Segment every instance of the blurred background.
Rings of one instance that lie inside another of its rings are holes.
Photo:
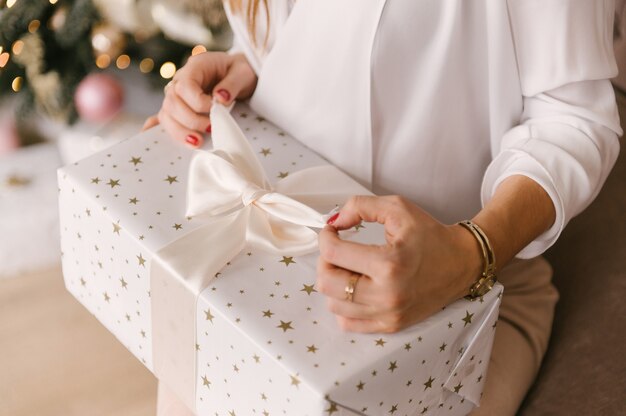
[[[220,0],[0,0],[0,416],[61,415],[155,415],[156,379],[64,289],[60,265],[56,170],[139,132],[145,118],[159,110],[164,87],[189,56],[209,50],[227,50],[233,41]],[[623,394],[626,389],[626,361],[623,356],[626,303],[626,164],[624,139],[617,164],[598,198],[586,212],[574,219],[547,255],[555,270],[555,281],[561,293],[552,342],[537,382],[519,415],[624,414]],[[623,0],[616,0],[615,48],[621,75],[613,80],[623,121],[626,112],[626,28]]]

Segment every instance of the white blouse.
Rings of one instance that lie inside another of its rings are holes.
[[[556,223],[517,255],[526,259],[540,254],[553,244],[568,221],[583,210],[598,193],[618,155],[621,130],[613,91],[608,79],[618,74],[612,47],[613,0],[297,0],[294,5],[284,0],[270,0],[270,31],[266,48],[256,47],[250,41],[244,19],[227,11],[236,37],[236,49],[245,53],[260,79],[250,103],[254,109],[378,194],[402,194],[446,224],[473,217],[494,193],[499,183],[511,175],[522,174],[538,182],[548,192],[556,209]],[[259,16],[257,37],[262,45],[266,32],[264,15]]]

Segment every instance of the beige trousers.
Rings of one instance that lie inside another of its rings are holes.
[[[505,286],[500,311],[500,315],[481,405],[470,416],[514,416],[537,373],[546,350],[551,330],[555,304],[558,299],[557,291],[551,283],[552,269],[546,260],[540,257],[529,260],[514,260],[499,272],[499,280]],[[194,415],[160,382],[158,391],[157,416],[190,416]]]

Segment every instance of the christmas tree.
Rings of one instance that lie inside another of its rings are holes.
[[[225,49],[230,43],[228,27],[220,0],[194,1],[140,0],[0,0],[0,100],[13,97],[17,98],[17,120],[28,119],[34,110],[55,119],[72,123],[78,116],[74,100],[75,91],[82,80],[90,73],[113,66],[123,70],[135,63],[143,73],[153,75],[155,84],[161,88],[190,55],[212,49]],[[193,24],[203,26],[193,31],[188,30]],[[181,22],[190,22],[184,26],[186,31],[180,31]],[[197,38],[190,37],[187,33],[195,33]]]

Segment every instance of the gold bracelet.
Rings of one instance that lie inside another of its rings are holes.
[[[476,282],[471,285],[469,289],[469,294],[465,298],[473,301],[483,296],[490,291],[497,281],[496,270],[496,259],[490,242],[483,230],[473,222],[469,220],[458,222],[458,224],[469,230],[479,243],[483,257],[484,268],[482,273],[479,277]]]

